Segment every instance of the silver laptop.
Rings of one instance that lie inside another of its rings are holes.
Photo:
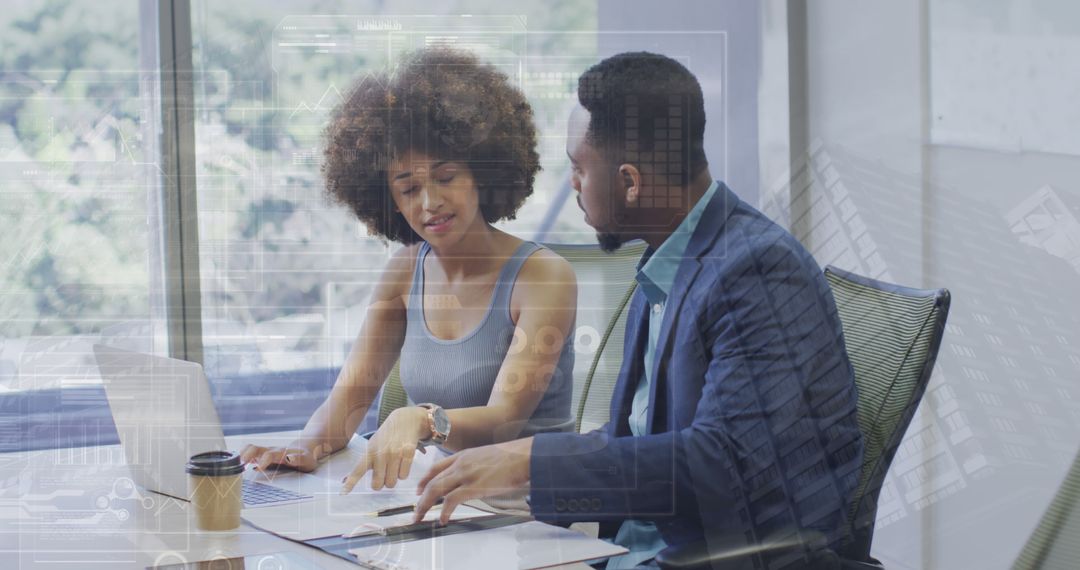
[[[183,500],[191,500],[185,466],[191,455],[207,451],[225,450],[225,439],[202,367],[196,363],[123,350],[103,345],[94,345],[95,357],[125,457],[135,483],[149,490]],[[243,483],[244,508],[276,505],[309,500],[314,497],[278,487],[245,479]]]

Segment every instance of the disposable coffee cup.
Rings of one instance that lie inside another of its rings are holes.
[[[240,525],[240,514],[242,506],[242,475],[244,468],[238,454],[226,451],[211,451],[198,454],[191,457],[185,468],[188,475],[191,501],[194,508],[199,529],[211,531],[219,531],[235,529]]]

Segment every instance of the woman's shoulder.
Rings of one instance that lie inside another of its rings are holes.
[[[571,287],[576,288],[576,275],[570,263],[564,258],[550,249],[540,247],[525,259],[517,278],[517,284],[535,288],[542,287]]]
[[[422,247],[426,242],[421,241],[411,244],[402,246],[392,253],[390,259],[390,265],[399,268],[407,267],[414,265]]]
[[[402,294],[407,293],[411,285],[416,264],[423,242],[419,242],[401,247],[392,253],[384,269],[380,280],[383,285]]]
[[[526,310],[534,315],[543,315],[542,319],[554,319],[564,322],[568,328],[573,321],[577,305],[577,285],[575,272],[569,262],[561,256],[546,248],[541,247],[534,250],[525,260],[514,283],[510,309],[511,320],[517,324]]]

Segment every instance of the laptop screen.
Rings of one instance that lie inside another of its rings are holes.
[[[225,448],[224,437],[205,376],[198,364],[174,359],[127,351],[96,344],[94,349],[102,380],[127,464],[136,483],[147,489],[187,500],[189,495],[184,467],[189,457],[197,453]]]

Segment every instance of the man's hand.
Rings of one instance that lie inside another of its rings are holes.
[[[440,516],[440,524],[447,524],[454,509],[464,501],[500,495],[528,485],[532,442],[532,437],[462,451],[436,463],[420,482],[416,492],[421,495],[415,507],[414,523],[421,521],[427,512],[440,498],[444,498]]]

